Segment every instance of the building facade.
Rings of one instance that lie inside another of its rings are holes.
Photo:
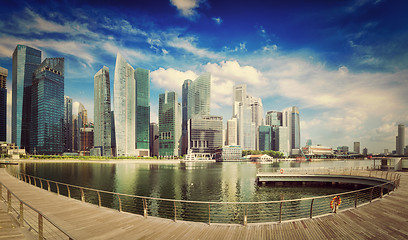
[[[233,118],[229,120],[227,120],[227,136],[226,145],[234,145],[234,146],[238,144],[237,135],[237,118]]]
[[[145,69],[139,68],[135,68],[136,93],[136,150],[138,156],[149,156],[150,142],[149,136],[150,122],[150,71]]]
[[[41,63],[41,51],[24,45],[17,45],[13,53],[12,66],[12,142],[16,144],[19,147],[29,149],[30,137],[31,109],[31,89],[34,71],[36,70]]]
[[[0,67],[0,142],[6,142],[7,138],[7,116],[6,118],[7,112],[7,91],[6,86],[7,82],[8,70],[4,68]]]
[[[405,139],[405,125],[403,124],[398,124],[398,134],[396,142],[396,154],[399,155],[404,155]]]
[[[296,108],[295,106],[284,109],[282,113],[282,126],[286,127],[288,128],[289,144],[288,152],[291,154],[293,154],[291,153],[300,149],[300,116],[299,111],[297,107]]]
[[[188,87],[188,100],[187,107],[188,105],[187,118],[189,119],[196,115],[205,116],[210,115],[211,93],[211,77],[210,73],[204,73],[192,82],[191,86]]]
[[[156,156],[156,157],[159,156],[159,127],[157,123],[150,123],[150,132],[149,130],[150,140],[149,142],[150,146],[150,155],[151,157]]]
[[[90,154],[91,149],[95,148],[94,147],[94,128],[86,127],[80,129],[80,140],[82,148],[80,152],[80,155],[87,156],[91,155]]]
[[[360,142],[354,142],[354,153],[359,154],[360,154]]]
[[[188,150],[192,149],[192,153],[202,153],[215,154],[216,149],[223,146],[223,126],[222,117],[216,116],[193,116],[188,122]]]
[[[101,156],[112,156],[111,129],[111,105],[110,88],[110,84],[109,67],[104,66],[94,75],[94,135],[94,142],[93,144],[95,148],[99,148]]]
[[[31,102],[30,149],[30,153],[41,154],[59,154],[64,152],[64,133],[63,129],[64,115],[64,58],[46,58],[35,71],[31,89]]]
[[[72,100],[69,96],[65,96],[64,99],[64,152],[72,152],[73,150],[73,142],[72,138],[73,134],[72,127],[73,126],[72,121],[72,110],[73,104]]]
[[[268,126],[263,125],[259,126],[259,135],[258,133],[259,139],[259,150],[262,151],[266,151],[273,150],[272,146],[272,141],[273,135],[272,126]]]
[[[177,93],[173,92],[167,92],[159,95],[159,156],[179,156],[180,152],[179,151],[181,135],[181,105],[178,101]]]

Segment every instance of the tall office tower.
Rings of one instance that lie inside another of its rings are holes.
[[[270,126],[265,126],[261,125],[260,127],[259,125],[259,150],[262,151],[267,151],[272,150],[272,127]]]
[[[363,150],[363,155],[366,156],[368,155],[368,150],[369,149],[365,148]]]
[[[78,144],[79,140],[79,136],[78,119],[78,114],[73,114],[72,117],[72,152],[78,152],[79,150],[79,146]]]
[[[150,147],[149,140],[150,111],[150,74],[149,70],[144,69],[140,68],[135,68],[136,93],[136,150],[138,156],[149,156]]]
[[[396,150],[396,154],[399,155],[404,155],[405,139],[405,125],[403,124],[398,124],[398,134]]]
[[[282,112],[274,111],[268,111],[266,115],[266,125],[271,126],[282,126]]]
[[[94,147],[94,128],[89,127],[85,127],[80,129],[80,143],[82,150],[81,149],[81,154],[85,156],[89,156],[90,154],[91,149]]]
[[[286,127],[288,128],[289,146],[288,151],[290,155],[292,153],[292,149],[300,149],[300,126],[299,111],[297,107],[296,108],[295,106],[284,109],[282,115],[282,126]]]
[[[211,77],[210,73],[204,73],[195,80],[191,84],[188,89],[188,100],[187,107],[188,105],[187,115],[188,119],[189,119],[196,115],[205,116],[210,115],[211,93]]]
[[[283,126],[277,128],[276,134],[275,149],[278,151],[282,152],[285,156],[289,156],[290,152],[289,146],[290,142],[288,132],[289,134],[288,127],[281,127]]]
[[[237,123],[238,129],[237,128],[238,143],[242,148],[244,150],[256,150],[256,134],[255,123],[252,122],[252,110],[250,106],[245,104],[239,104],[237,117],[238,121]]]
[[[115,126],[115,122],[114,111],[111,111],[111,142],[112,156],[116,157],[116,137]]]
[[[12,142],[16,144],[19,147],[29,149],[30,136],[31,108],[31,89],[34,72],[41,63],[41,51],[22,45],[17,45],[13,53],[12,68]]]
[[[359,154],[360,154],[360,142],[354,142],[354,153]]]
[[[99,148],[102,156],[112,156],[111,131],[111,107],[110,90],[110,86],[109,67],[104,66],[94,75],[94,131],[93,135],[94,139],[93,144],[95,148]]]
[[[192,84],[192,80],[188,79],[186,80],[185,80],[182,86],[182,133],[181,154],[183,155],[187,153],[188,146],[187,127],[187,123],[189,118],[188,111],[188,97],[189,89]]]
[[[73,151],[72,140],[72,108],[73,104],[72,100],[69,96],[65,96],[64,99],[64,152],[71,152]]]
[[[32,83],[31,96],[31,123],[30,146],[30,152],[41,154],[58,154],[64,152],[64,134],[63,130],[64,112],[64,58],[46,58],[34,72],[34,78]]]
[[[115,122],[116,146],[117,156],[136,156],[136,82],[134,78],[135,71],[131,65],[127,63],[125,59],[118,52],[115,66],[114,87],[114,100]]]
[[[312,139],[308,139],[306,142],[306,146],[312,146]]]
[[[6,118],[7,112],[7,92],[6,85],[8,73],[8,70],[4,68],[0,67],[0,142],[5,142],[7,139],[6,129],[7,127],[7,116]]]
[[[263,125],[263,107],[261,98],[254,97],[250,96],[247,96],[247,104],[250,105],[252,113],[252,123],[254,123],[255,129],[255,149],[258,150],[259,148],[259,132],[258,130],[259,126]]]
[[[236,145],[238,144],[237,135],[237,118],[232,118],[232,119],[227,121],[227,145],[231,146]]]
[[[233,116],[234,116],[238,115],[239,107],[240,105],[244,104],[246,97],[246,85],[244,84],[242,85],[235,85],[233,88]]]
[[[216,116],[197,116],[197,115],[188,120],[188,142],[189,144],[188,149],[191,149],[193,153],[199,153],[214,154],[217,148],[222,146],[223,134],[223,124],[222,117]]]
[[[149,130],[150,139],[149,144],[150,142],[150,155],[151,157],[156,156],[158,156],[159,146],[159,127],[157,123],[150,123],[150,132]]]
[[[159,95],[159,156],[179,156],[179,149],[181,134],[181,106],[178,102],[177,94],[174,92],[167,92]]]

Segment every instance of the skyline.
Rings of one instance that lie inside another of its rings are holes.
[[[310,138],[317,144],[334,147],[345,145],[351,147],[354,142],[361,142],[361,148],[367,147],[370,152],[381,152],[385,149],[395,149],[395,137],[397,133],[397,123],[408,123],[408,32],[405,28],[408,23],[408,18],[403,11],[408,4],[402,1],[314,1],[306,3],[301,1],[258,3],[251,5],[239,1],[232,5],[225,2],[171,0],[128,4],[124,1],[115,1],[114,5],[90,1],[86,3],[30,2],[19,1],[3,3],[0,19],[0,66],[9,69],[7,81],[8,99],[11,99],[11,56],[17,44],[24,44],[43,51],[42,61],[48,57],[65,57],[65,95],[84,104],[89,113],[89,117],[93,119],[93,82],[95,73],[105,65],[114,70],[116,55],[119,51],[133,67],[151,70],[151,122],[157,122],[159,95],[167,90],[176,92],[181,103],[181,91],[184,80],[195,79],[205,72],[210,72],[212,81],[211,115],[222,116],[225,122],[232,117],[232,85],[247,84],[248,94],[262,98],[265,113],[272,110],[281,110],[296,105],[300,110],[301,146]],[[114,77],[112,70],[109,78]]]

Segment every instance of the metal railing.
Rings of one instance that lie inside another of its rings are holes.
[[[367,204],[388,194],[400,185],[400,175],[394,172],[368,171],[365,169],[321,169],[320,174],[339,175],[349,175],[385,179],[389,182],[362,189],[329,195],[297,199],[275,201],[253,202],[214,202],[179,200],[150,197],[118,193],[77,186],[73,185],[49,180],[21,173],[16,175],[16,177],[28,183],[59,195],[63,195],[67,197],[94,204],[100,207],[106,207],[115,209],[121,211],[139,214],[145,217],[152,216],[170,219],[175,221],[180,220],[211,223],[239,223],[245,225],[249,223],[261,223],[278,222],[306,218],[310,218],[331,213],[330,203],[333,197],[340,196],[342,200],[340,210],[344,209],[355,208],[363,204]],[[317,174],[318,170],[305,169],[304,174]]]
[[[0,182],[0,199],[4,201],[7,209],[7,213],[13,216],[17,221],[20,227],[28,227],[28,230],[33,232],[38,238],[39,240],[48,239],[66,239],[73,240],[73,237],[40,211],[35,208],[29,204],[22,200],[15,194],[6,186]]]

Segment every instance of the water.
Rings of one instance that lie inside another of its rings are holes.
[[[283,197],[285,199],[297,199],[339,193],[349,191],[350,189],[323,187],[284,187],[258,186],[255,181],[257,172],[279,172],[280,168],[285,171],[308,168],[313,169],[329,168],[366,167],[372,167],[374,163],[372,160],[348,160],[344,161],[294,162],[263,163],[241,162],[207,163],[191,163],[169,164],[126,162],[104,163],[76,163],[36,162],[22,163],[13,170],[54,181],[85,187],[119,193],[158,198],[195,201],[224,202],[255,202],[279,200]],[[222,222],[243,222],[243,206],[235,204],[223,205],[216,204],[211,210],[213,221],[218,219]],[[177,203],[177,218],[180,219],[204,222],[208,221],[208,206]],[[149,200],[149,215],[170,218],[174,218],[174,206],[168,202]],[[260,221],[277,221],[279,205],[272,204],[253,206],[248,211],[253,213],[254,219],[263,211],[271,216],[265,220],[256,218]],[[143,201],[121,197],[121,203],[124,211],[143,214]],[[310,202],[303,202],[297,203],[291,203],[291,209],[303,209],[295,212],[292,217],[297,218],[299,214],[308,215]],[[107,196],[102,196],[102,205],[118,209],[119,203],[117,197]],[[97,204],[97,195],[86,193],[88,201]],[[72,190],[70,195],[80,199],[80,192]],[[329,212],[328,203],[322,203]],[[65,195],[66,190],[62,187],[61,192]]]

